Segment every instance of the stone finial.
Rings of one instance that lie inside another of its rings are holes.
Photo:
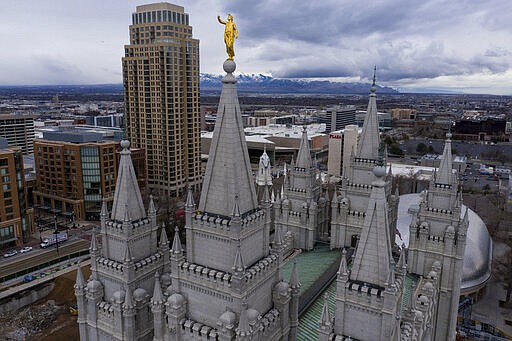
[[[125,263],[129,263],[133,262],[133,258],[131,254],[131,250],[129,245],[130,244],[126,243],[125,251],[124,260]]]
[[[102,218],[106,218],[108,216],[108,212],[107,203],[105,198],[103,198],[102,201],[102,205],[100,213],[100,217]]]
[[[179,235],[179,230],[177,226],[175,228],[175,233],[172,246],[172,251],[174,254],[178,254],[182,252],[183,251],[181,241]]]
[[[192,186],[189,186],[188,189],[186,202],[185,207],[193,210],[195,208],[195,204],[193,196]]]
[[[158,270],[155,274],[155,280],[153,296],[150,302],[154,305],[162,305],[164,302],[164,300],[160,283],[160,278]]]
[[[407,266],[405,256],[405,244],[402,244],[401,252],[399,258],[397,265],[397,270],[402,273],[405,273]]]
[[[234,204],[232,212],[232,217],[239,217],[241,216],[240,212],[239,203],[239,197],[237,193],[235,196]]]
[[[296,289],[300,288],[300,283],[299,281],[297,268],[296,261],[294,261],[291,272],[290,277],[290,286],[292,289]]]
[[[80,263],[77,263],[77,272],[75,288],[79,289],[83,289],[85,286],[85,282],[82,270],[81,269]]]
[[[282,245],[283,241],[282,238],[281,229],[279,224],[276,224],[274,232],[274,244],[275,246],[279,246]]]
[[[234,273],[241,273],[245,271],[245,267],[243,261],[241,253],[241,245],[239,240],[237,247],[237,249],[234,262],[232,269]]]
[[[125,206],[125,208],[123,221],[123,225],[124,223],[128,223],[132,220],[130,220],[130,215],[128,205],[127,203]]]
[[[348,269],[346,257],[346,253],[347,253],[345,248],[343,248],[342,255],[338,272],[338,276],[344,276],[344,277],[348,276]]]
[[[324,297],[324,301],[322,309],[321,319],[320,320],[320,324],[323,326],[330,326],[331,324],[331,319],[329,311],[329,298],[328,294],[325,294]]]
[[[98,250],[97,244],[96,231],[94,228],[91,237],[91,242],[90,247],[89,249],[91,254],[97,254]]]
[[[133,309],[134,307],[132,292],[126,284],[125,291],[125,298],[123,306],[124,309],[129,310]]]
[[[248,322],[247,309],[248,306],[244,299],[242,304],[242,308],[240,314],[239,322],[238,326],[236,330],[237,335],[244,336],[245,336],[250,333],[249,320]]]
[[[164,247],[168,245],[168,239],[166,231],[166,228],[164,223],[162,223],[162,228],[160,237],[160,241],[159,246],[163,248]]]
[[[269,187],[268,186],[264,186],[264,195],[263,202],[266,204],[270,204],[272,202],[270,198],[269,189]]]
[[[153,195],[150,195],[149,198],[150,199],[149,201],[148,210],[148,214],[155,214],[156,212],[155,203],[154,205]]]

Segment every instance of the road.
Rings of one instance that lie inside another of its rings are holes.
[[[5,277],[30,268],[47,263],[69,254],[88,249],[91,242],[84,240],[67,241],[59,245],[59,250],[58,254],[56,248],[36,250],[23,254],[19,254],[11,258],[2,260],[0,263],[0,279],[5,278]]]

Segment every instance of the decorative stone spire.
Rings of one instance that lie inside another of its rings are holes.
[[[245,267],[243,261],[241,253],[241,246],[239,242],[238,244],[234,262],[232,269],[234,273],[242,273],[244,270],[245,272]]]
[[[379,132],[379,128],[377,112],[376,95],[375,93],[376,89],[375,83],[376,73],[376,67],[374,67],[373,81],[367,109],[367,113],[365,118],[361,135],[358,144],[357,157],[367,159],[377,160],[378,156],[378,150],[380,141]]]
[[[160,283],[160,278],[158,270],[155,274],[155,282],[153,296],[150,302],[154,305],[161,305],[164,303],[164,299]]]
[[[93,228],[93,231],[91,237],[91,242],[89,250],[90,250],[91,255],[97,255],[99,250],[98,251],[97,243],[96,232]]]
[[[452,161],[451,142],[451,138],[452,134],[449,132],[446,136],[445,144],[441,162],[437,174],[435,181],[436,183],[453,185],[453,180],[454,179],[452,171]]]
[[[306,126],[304,124],[303,129],[302,136],[298,153],[297,157],[297,161],[295,166],[298,167],[302,168],[309,169],[312,167],[312,163],[311,154],[308,141],[307,130]]]
[[[407,266],[405,258],[405,244],[403,244],[401,250],[400,256],[397,265],[397,271],[401,273],[405,273],[407,268]]]
[[[185,208],[192,210],[194,210],[195,206],[195,204],[193,196],[192,186],[189,186],[188,189],[187,197],[186,201]]]
[[[162,227],[160,239],[159,246],[162,248],[166,247],[168,244],[168,238],[166,232],[165,225],[166,224],[162,223]]]
[[[347,253],[345,248],[343,248],[342,255],[338,272],[338,276],[341,277],[341,276],[345,277],[348,276],[348,269],[346,257],[346,253]]]
[[[178,254],[182,252],[183,251],[182,246],[179,235],[179,230],[177,226],[175,228],[175,233],[172,246],[172,251],[174,254]]]
[[[129,310],[133,309],[134,307],[133,299],[131,290],[130,289],[127,285],[125,288],[125,298],[123,306],[124,309]]]
[[[291,272],[290,277],[290,286],[292,289],[301,287],[300,286],[300,281],[299,283],[298,273],[297,269],[296,262],[294,261]]]
[[[242,308],[240,314],[239,322],[238,326],[236,330],[236,334],[242,337],[246,336],[250,333],[250,329],[249,324],[247,313],[247,303],[244,301],[242,304]]]
[[[241,116],[241,112],[238,100],[236,86],[236,80],[233,74],[237,66],[233,60],[226,60],[223,66],[227,75],[222,79],[223,84],[215,127],[212,141],[198,209],[203,212],[225,216],[229,216],[233,207],[236,194],[243,194],[239,203],[239,209],[242,214],[257,208],[258,204],[252,174],[247,146]]]
[[[282,237],[281,230],[279,224],[275,226],[274,237],[274,248],[276,248],[278,246],[282,245],[283,242]]]
[[[240,214],[239,199],[238,194],[236,194],[231,215],[233,217],[239,217],[242,215]]]
[[[101,211],[100,212],[100,216],[101,218],[105,218],[108,217],[108,212],[107,203],[105,199],[106,198],[103,198],[102,203]]]
[[[331,319],[329,311],[329,298],[328,294],[325,294],[324,296],[324,300],[321,317],[320,323],[324,326],[327,326],[331,324]]]
[[[154,203],[153,197],[151,194],[149,197],[150,201],[149,199],[148,212],[148,214],[154,214],[156,213],[156,209]]]
[[[392,258],[391,253],[391,244],[389,230],[388,213],[388,208],[386,200],[385,185],[383,178],[386,174],[386,169],[382,166],[378,166],[374,168],[374,175],[378,178],[372,184],[372,189],[361,233],[361,237],[356,251],[354,263],[351,271],[350,278],[355,281],[372,284],[382,287],[388,282],[389,278],[390,266]]]
[[[265,204],[269,204],[273,202],[270,197],[269,188],[269,186],[265,186],[264,188],[264,192],[263,201]]]
[[[129,244],[126,244],[125,250],[124,261],[126,263],[131,263],[133,260],[133,258],[131,254],[131,250],[130,249]]]
[[[143,203],[137,180],[130,155],[130,142],[126,140],[121,141],[121,146],[123,149],[120,153],[120,159],[118,175],[111,214],[111,220],[123,221],[126,215],[126,211],[130,211],[130,217],[134,220],[139,220],[146,217],[145,209]]]
[[[83,289],[85,286],[85,282],[82,270],[81,269],[80,263],[77,263],[77,272],[75,288],[78,289]]]
[[[258,171],[256,178],[256,184],[259,186],[271,186],[272,184],[271,167],[270,159],[267,153],[266,152],[266,145],[264,145],[264,149],[263,153],[260,158],[259,162]]]

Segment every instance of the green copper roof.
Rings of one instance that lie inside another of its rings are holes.
[[[339,262],[338,258],[342,255],[340,250],[331,250],[328,248],[321,248],[308,252],[303,252],[286,264],[283,269],[283,276],[285,280],[289,280],[293,263],[295,261],[297,262],[297,266],[299,281],[301,284],[301,294],[303,294],[334,262]]]
[[[327,288],[322,295],[319,296],[308,308],[300,318],[298,327],[297,340],[300,341],[307,341],[318,340],[318,333],[319,323],[321,316],[323,305],[323,294],[327,293],[329,298],[329,310],[332,316],[334,315],[335,309],[336,281],[334,280]]]
[[[408,273],[404,278],[403,291],[401,308],[401,312],[404,312],[404,309],[406,309],[409,301],[409,299],[412,293],[416,288],[418,284],[420,278],[416,275]]]

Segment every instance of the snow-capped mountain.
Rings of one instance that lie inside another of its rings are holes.
[[[325,81],[311,80],[313,81],[303,80],[274,78],[270,76],[259,74],[237,74],[237,87],[240,92],[276,93],[333,94],[368,94],[371,86],[369,83],[348,83]],[[200,82],[201,90],[203,93],[214,92],[220,92],[222,85],[222,75],[216,75],[200,73]],[[377,93],[398,93],[396,90],[386,87],[377,86]]]

